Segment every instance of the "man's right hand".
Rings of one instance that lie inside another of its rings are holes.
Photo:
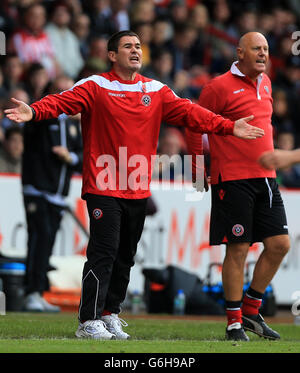
[[[16,106],[16,107],[4,110],[5,113],[8,118],[13,121],[19,123],[30,121],[33,117],[33,113],[32,110],[29,105],[22,101],[20,101],[14,98],[11,98],[11,100]]]
[[[239,138],[246,139],[255,139],[264,136],[264,130],[260,128],[250,125],[246,122],[248,122],[254,118],[253,114],[251,116],[237,120],[234,124],[233,135]]]

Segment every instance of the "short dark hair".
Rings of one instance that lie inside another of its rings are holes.
[[[139,40],[139,36],[134,32],[130,30],[124,30],[113,34],[108,41],[107,47],[108,51],[111,51],[118,52],[119,42],[122,37],[127,36],[134,36],[138,38]]]
[[[15,134],[21,134],[19,135],[23,136],[23,131],[20,125],[15,124],[11,124],[5,131],[5,139],[6,141],[10,140],[11,137]]]

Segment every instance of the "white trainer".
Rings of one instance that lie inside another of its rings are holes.
[[[60,312],[61,310],[59,306],[54,305],[47,302],[46,299],[41,296],[41,301],[43,305],[44,309],[44,312]]]
[[[122,330],[122,327],[127,327],[128,325],[124,320],[119,318],[117,314],[113,314],[109,315],[101,316],[101,320],[106,324],[106,326],[110,333],[113,333],[116,337],[116,339],[121,340],[126,340],[130,338],[130,335],[126,333]]]
[[[34,292],[27,295],[25,298],[23,307],[24,311],[33,312],[43,312],[44,310],[44,308],[40,298],[41,298],[40,294],[38,292]]]
[[[25,298],[23,308],[24,311],[31,312],[58,312],[60,311],[60,307],[53,305],[49,303],[41,296],[39,292],[35,292],[28,294]]]
[[[88,338],[100,340],[109,340],[116,339],[116,336],[108,331],[105,324],[102,320],[88,320],[83,323],[79,323],[78,329],[75,333],[76,337],[81,338]]]

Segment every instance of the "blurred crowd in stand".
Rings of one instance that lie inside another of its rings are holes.
[[[6,55],[1,57],[0,68],[0,172],[20,172],[23,148],[22,139],[22,125],[15,125],[4,116],[3,109],[11,105],[10,98],[14,97],[29,104],[49,93],[61,91],[70,79],[76,81],[87,76],[107,71],[109,67],[105,45],[111,33],[130,28],[140,36],[143,52],[143,75],[159,80],[171,87],[178,96],[188,98],[196,102],[204,84],[214,77],[227,71],[236,59],[236,48],[239,37],[249,31],[259,31],[265,35],[269,43],[270,57],[268,72],[273,84],[274,112],[273,120],[275,146],[287,150],[300,146],[300,123],[298,118],[300,105],[300,54],[300,43],[291,37],[294,31],[300,30],[300,0],[88,0],[0,0],[0,29],[6,35]],[[170,127],[163,123],[157,153],[183,156],[186,150],[182,129]],[[294,167],[277,173],[280,184],[291,187],[300,187],[300,167]],[[160,178],[163,165],[154,170],[154,178]],[[204,145],[209,159],[209,148],[204,136]]]

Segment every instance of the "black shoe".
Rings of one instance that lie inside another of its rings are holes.
[[[244,330],[242,325],[238,323],[235,324],[231,324],[233,325],[228,327],[226,329],[225,339],[227,340],[236,341],[249,341],[249,337],[246,334]]]
[[[265,322],[263,318],[260,314],[256,314],[258,315],[243,315],[242,318],[243,322],[243,326],[245,330],[248,330],[258,335],[267,339],[273,340],[280,339],[280,335],[275,331],[270,328]]]

